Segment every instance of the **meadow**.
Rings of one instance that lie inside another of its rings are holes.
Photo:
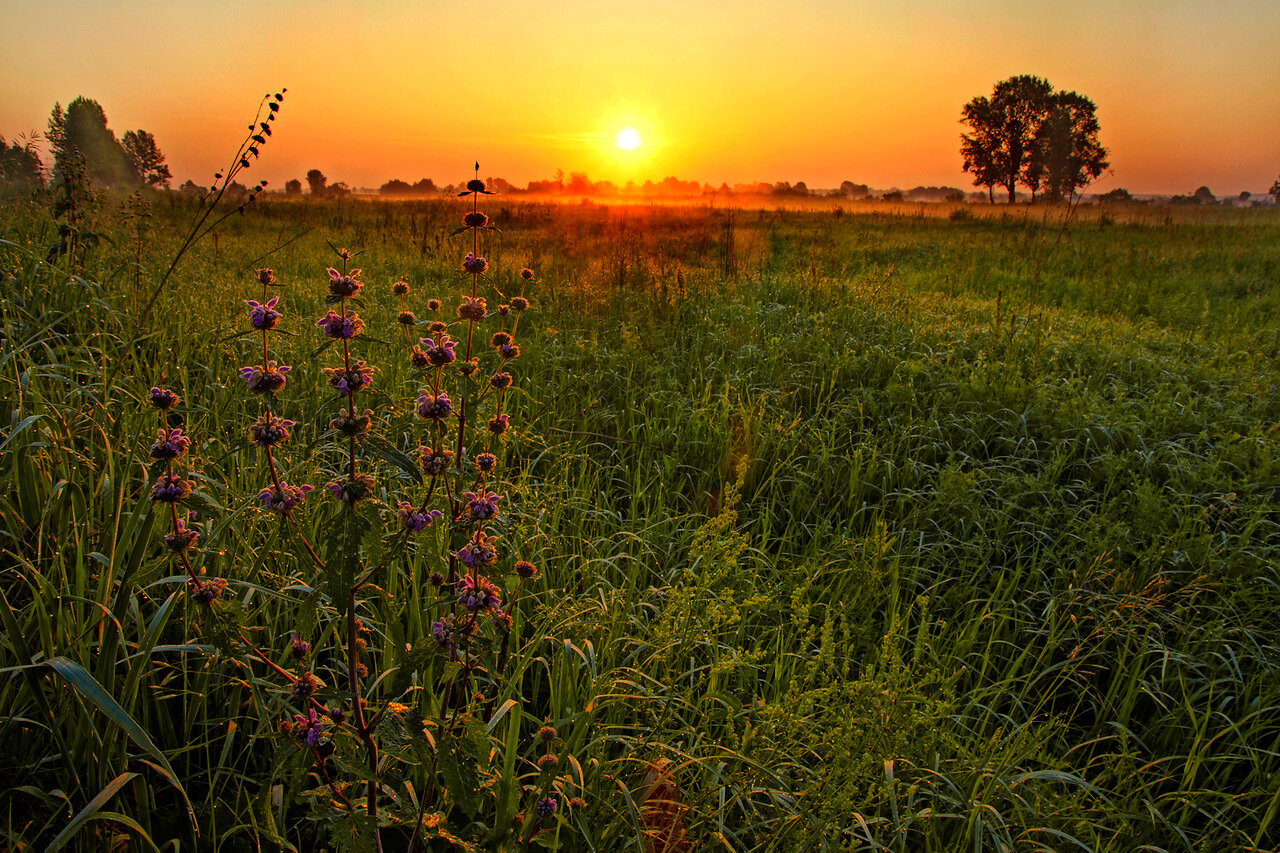
[[[848,204],[803,209],[573,204],[483,196],[485,284],[511,294],[532,269],[503,451],[502,537],[541,568],[534,581],[504,580],[503,595],[523,594],[486,713],[467,725],[436,686],[458,674],[430,643],[439,548],[405,549],[381,564],[365,610],[369,706],[410,724],[380,732],[397,768],[361,770],[334,737],[336,785],[281,726],[298,707],[256,649],[287,669],[294,632],[321,648],[339,644],[341,607],[298,542],[334,536],[320,489],[287,525],[259,507],[267,467],[245,432],[260,410],[238,373],[262,347],[244,328],[245,300],[261,297],[255,270],[270,266],[286,316],[271,355],[293,366],[277,404],[297,425],[280,462],[290,481],[320,485],[334,464],[324,368],[335,356],[317,327],[337,246],[357,252],[375,434],[360,459],[380,476],[372,504],[390,512],[422,436],[412,414],[422,380],[409,362],[411,341],[392,282],[408,282],[407,306],[425,323],[427,298],[442,298],[451,324],[471,235],[454,236],[470,200],[293,202],[264,196],[192,248],[144,317],[194,203],[171,193],[142,205],[106,197],[95,212],[98,244],[57,257],[58,232],[45,200],[8,199],[0,210],[0,395],[9,411],[0,438],[0,748],[4,849],[373,849],[343,801],[385,782],[384,849],[747,850],[1267,850],[1280,848],[1280,446],[1280,213],[1274,211]],[[243,630],[221,636],[160,540],[168,517],[151,499],[152,386],[175,388],[190,449],[199,565],[227,581]],[[534,819],[532,790],[561,797],[559,809]]]

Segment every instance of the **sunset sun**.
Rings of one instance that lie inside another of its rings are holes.
[[[640,147],[642,143],[639,133],[633,127],[627,127],[617,133],[616,142],[616,146],[620,149],[627,151],[632,151]]]

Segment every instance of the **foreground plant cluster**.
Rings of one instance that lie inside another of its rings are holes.
[[[0,796],[11,849],[595,849],[1126,850],[1274,849],[1280,809],[1277,470],[1277,218],[1264,212],[1180,221],[978,215],[946,219],[906,214],[516,205],[476,185],[454,202],[255,203],[220,225],[219,240],[191,240],[192,202],[157,196],[150,207],[82,197],[71,250],[44,200],[11,202],[0,216],[5,424],[0,442],[1,761],[12,782]]]

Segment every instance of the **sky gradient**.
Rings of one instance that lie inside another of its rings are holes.
[[[700,2],[573,0],[551,4],[506,2],[252,2],[0,0],[0,133],[8,139],[45,128],[52,105],[83,95],[101,103],[116,134],[138,127],[153,132],[177,179],[206,183],[229,158],[263,93],[289,88],[275,135],[245,180],[267,178],[275,189],[313,167],[352,186],[377,186],[391,178],[458,182],[478,158],[483,176],[501,176],[518,185],[573,170],[620,183],[673,176],[707,182],[801,181],[824,189],[848,180],[881,188],[944,184],[972,189],[959,157],[960,107],[1008,76],[1031,73],[1094,99],[1113,170],[1092,189],[1123,187],[1139,193],[1186,193],[1205,183],[1218,195],[1265,191],[1280,172],[1280,10],[1275,1],[1007,0],[844,2]],[[645,143],[632,153],[613,143],[624,126],[635,127]]]

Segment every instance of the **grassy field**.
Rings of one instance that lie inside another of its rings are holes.
[[[441,523],[410,548],[368,535],[355,548],[379,572],[361,596],[370,674],[361,691],[381,716],[384,849],[406,850],[415,825],[427,849],[711,850],[1268,850],[1280,848],[1280,435],[1280,214],[1270,211],[849,205],[808,210],[550,204],[486,197],[495,230],[482,233],[488,285],[513,294],[524,266],[535,270],[502,449],[502,547],[542,567],[514,617],[505,669],[483,672],[488,711],[441,691],[458,673],[429,637],[450,593],[430,583],[453,534]],[[412,414],[420,387],[391,282],[410,283],[409,307],[426,321],[428,297],[441,297],[449,320],[463,290],[463,201],[257,203],[191,250],[143,323],[142,310],[177,248],[192,203],[158,196],[149,211],[108,199],[96,214],[103,241],[80,256],[47,257],[57,231],[44,204],[14,200],[0,207],[2,298],[0,488],[0,759],[5,849],[352,849],[374,843],[343,804],[369,781],[359,741],[335,722],[327,765],[277,728],[301,707],[269,663],[289,669],[291,631],[313,643],[313,668],[342,698],[344,609],[299,542],[332,540],[343,514],[319,489],[344,457],[327,424],[337,408],[321,370],[335,359],[317,327],[336,246],[360,251],[366,333],[353,344],[377,372],[366,396],[378,436],[359,455],[379,481],[368,520],[393,531],[395,500],[424,488],[403,463],[424,439]],[[146,398],[157,384],[182,394],[202,571],[229,580],[241,629],[229,633],[186,594],[183,570],[160,543],[168,516],[149,500],[156,417]],[[261,410],[237,372],[262,354],[243,317],[261,266],[274,268],[284,318],[271,354],[293,367],[277,405],[297,425],[278,459],[289,481],[318,487],[286,525],[258,507],[268,469],[245,431]],[[552,792],[562,807],[535,819],[534,799]]]

